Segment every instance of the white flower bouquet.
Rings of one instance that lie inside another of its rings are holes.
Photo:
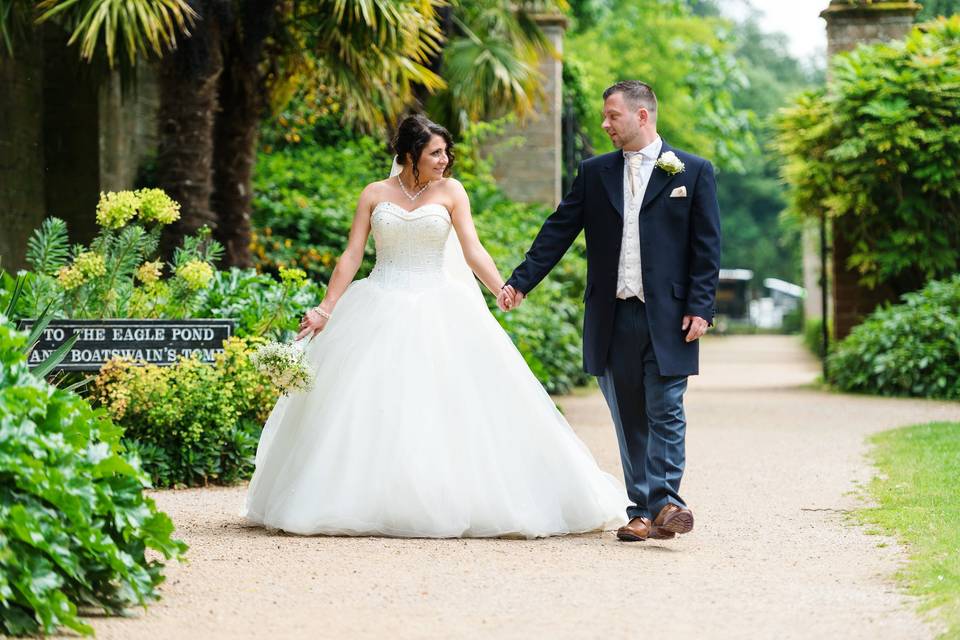
[[[291,391],[305,391],[311,388],[314,381],[312,373],[305,360],[303,343],[306,341],[287,343],[269,342],[256,349],[250,356],[252,362],[257,369],[268,376],[275,385],[286,395]]]

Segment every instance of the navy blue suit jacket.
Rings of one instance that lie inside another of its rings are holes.
[[[652,342],[661,376],[698,374],[698,341],[687,343],[681,327],[683,315],[696,315],[712,323],[719,272],[721,238],[714,169],[708,160],[672,148],[664,141],[661,153],[673,150],[686,167],[683,172],[673,175],[654,167],[641,207],[639,216],[642,280]],[[619,258],[623,228],[623,154],[620,150],[583,160],[570,191],[542,227],[524,259],[507,282],[527,295],[559,261],[582,229],[585,233],[588,267],[585,302],[583,358],[585,371],[596,376],[604,373],[611,344],[614,319]],[[686,188],[686,198],[668,197],[680,185]]]

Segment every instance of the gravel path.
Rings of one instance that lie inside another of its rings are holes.
[[[188,564],[170,566],[161,601],[133,618],[95,618],[98,638],[132,640],[140,638],[626,638],[648,633],[676,638],[804,638],[837,636],[869,639],[932,638],[937,630],[914,614],[914,603],[899,592],[890,578],[906,556],[895,544],[845,523],[844,513],[859,504],[852,491],[871,476],[863,437],[878,430],[933,420],[960,419],[960,404],[826,394],[811,388],[818,366],[791,337],[727,337],[705,341],[701,376],[692,379],[687,397],[688,461],[683,493],[697,516],[697,530],[673,541],[623,544],[610,533],[543,540],[406,540],[363,538],[302,538],[246,527],[236,515],[245,487],[154,492],[158,504],[174,518],[178,535],[191,545]],[[603,466],[620,477],[616,442],[605,404],[597,391],[560,399],[567,416]]]

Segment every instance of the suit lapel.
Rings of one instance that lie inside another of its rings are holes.
[[[641,213],[663,190],[672,180],[674,176],[655,166],[654,168],[640,208]],[[660,153],[661,155],[672,150],[664,140]]]
[[[614,152],[610,154],[610,160],[606,163],[601,172],[601,178],[610,200],[614,206],[621,218],[623,217],[624,203],[624,157],[622,152]]]

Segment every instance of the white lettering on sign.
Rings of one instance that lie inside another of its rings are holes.
[[[171,327],[171,340],[184,340],[207,341],[214,339],[214,329],[207,327]]]
[[[115,341],[135,341],[158,340],[164,340],[165,333],[165,329],[161,327],[152,328],[148,327],[139,327],[135,328],[125,327],[112,329],[112,339]]]
[[[43,332],[45,340],[64,341],[65,337],[65,333],[63,328],[57,327],[48,327]]]

